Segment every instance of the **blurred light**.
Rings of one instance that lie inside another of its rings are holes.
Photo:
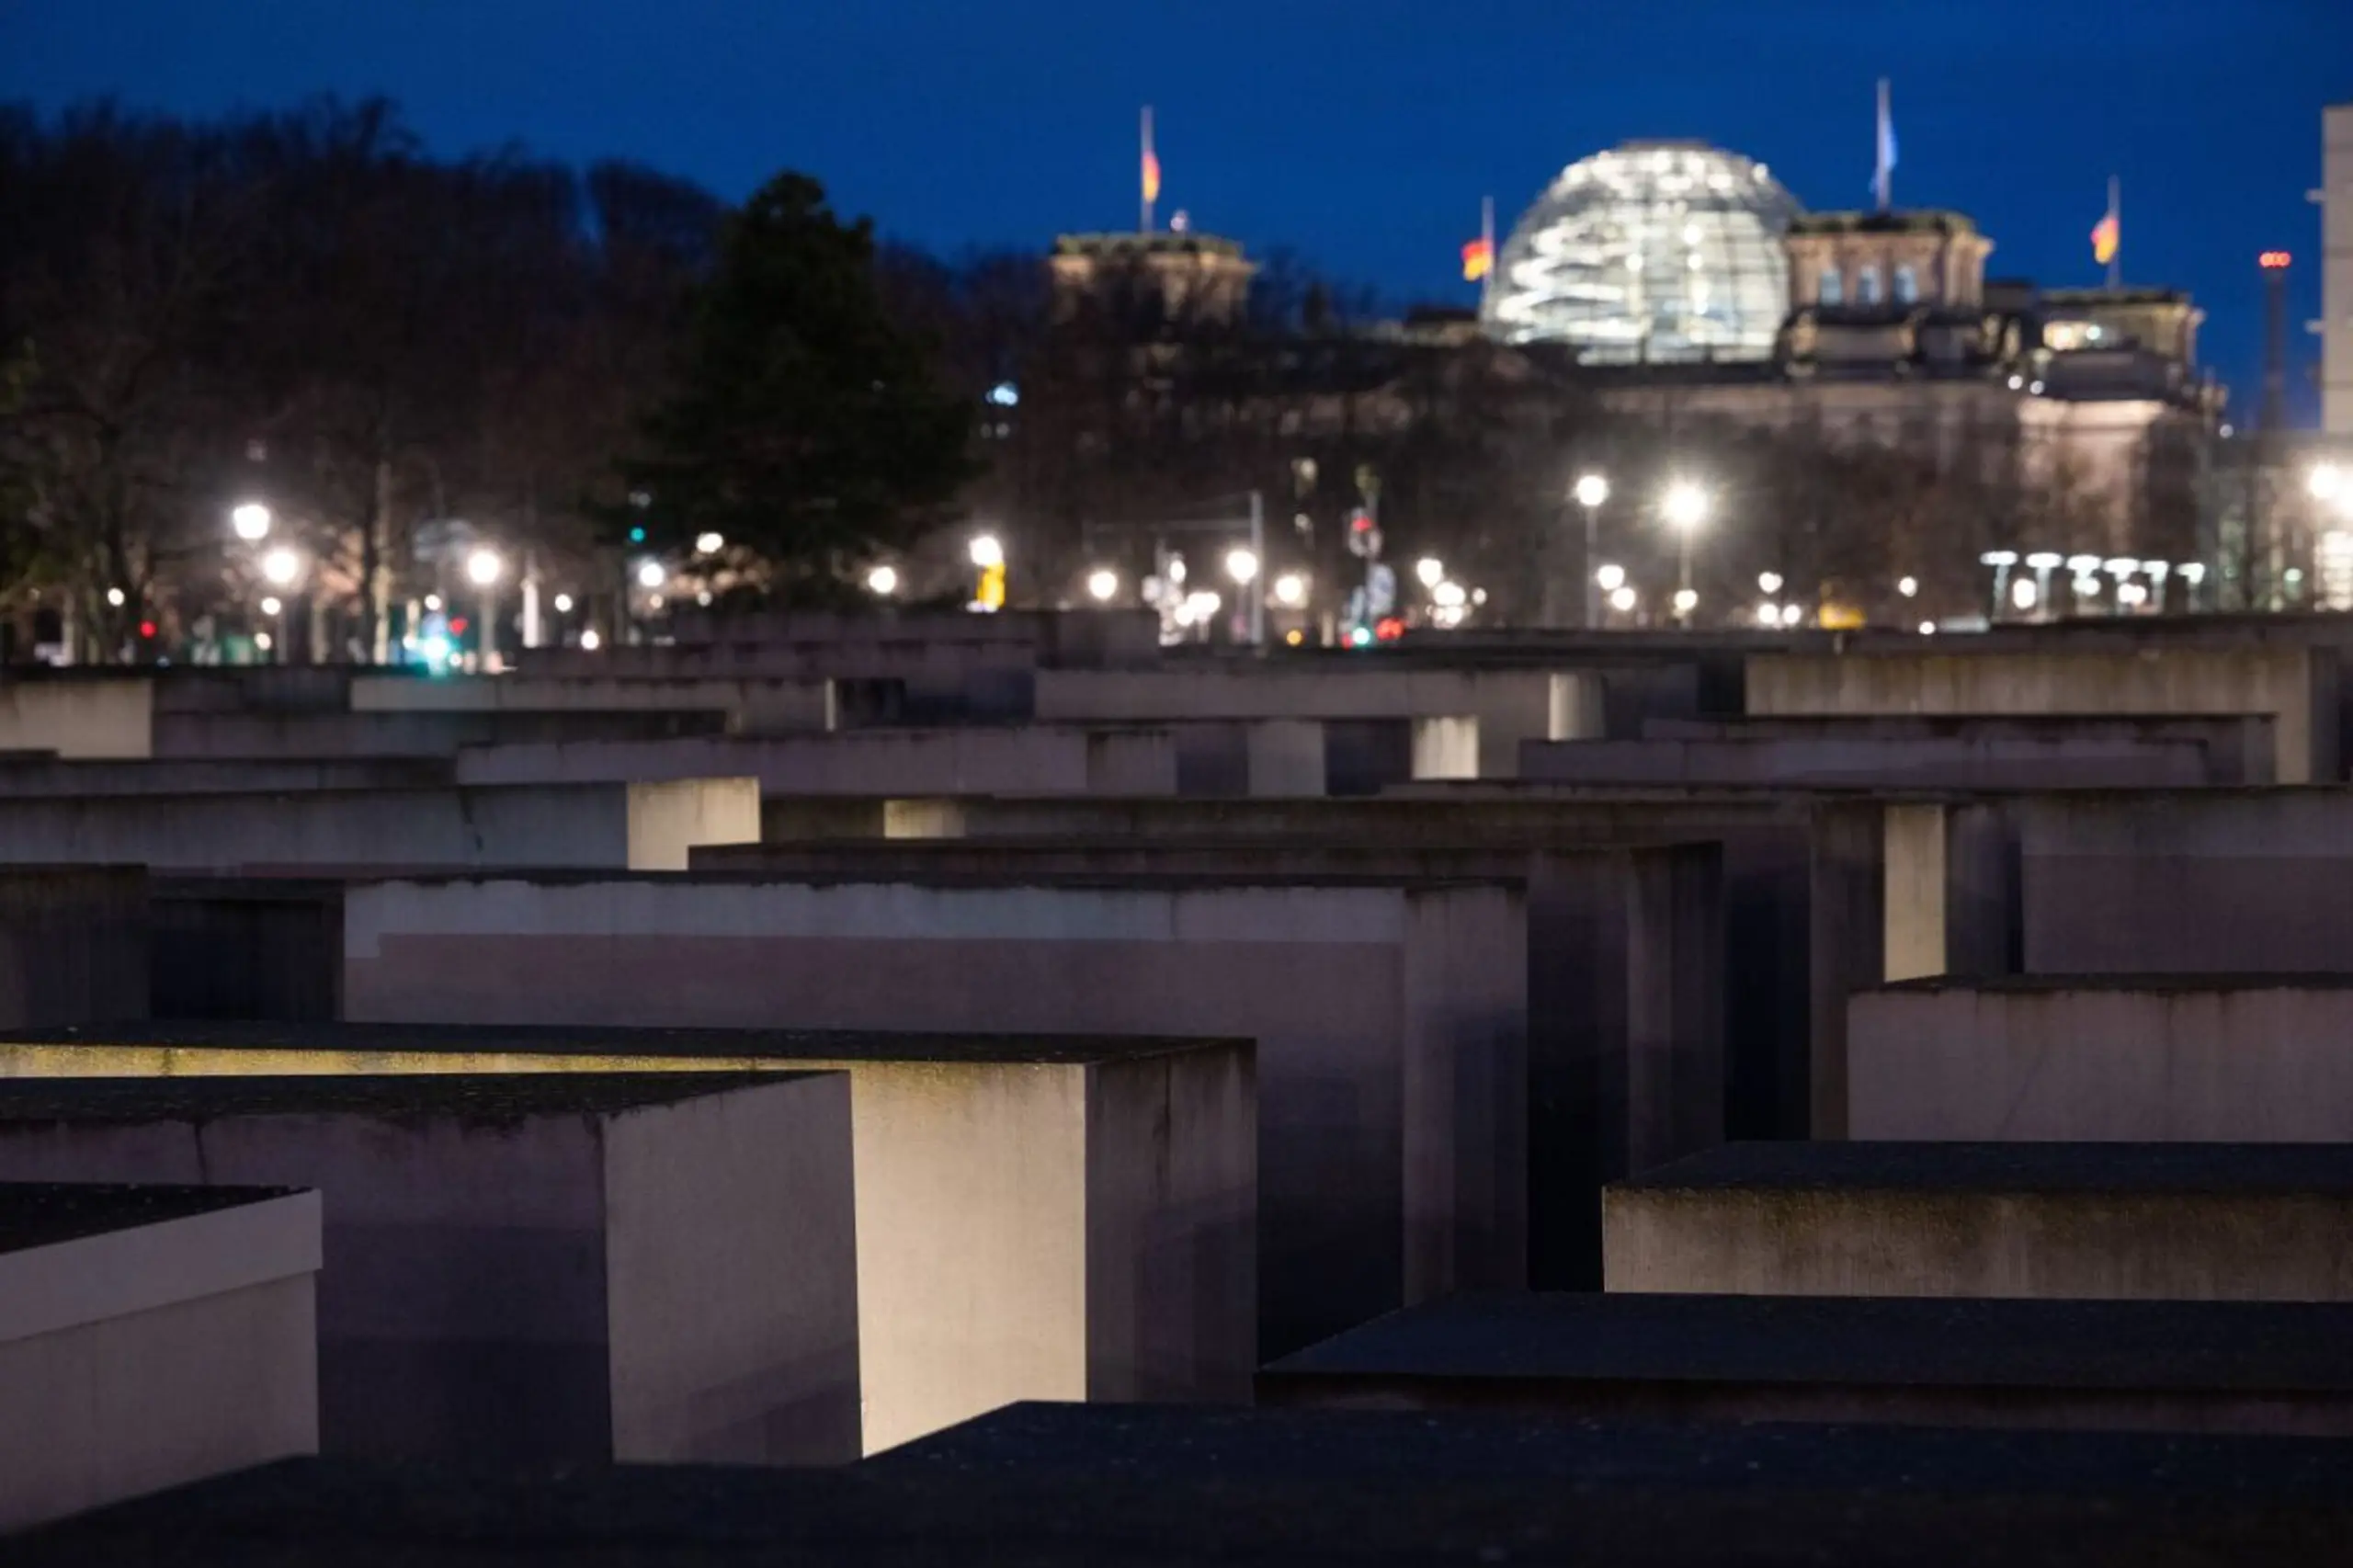
[[[1760,606],[1756,612],[1756,619],[1759,625],[1769,628],[1778,627],[1780,623],[1780,607],[1769,602]]]
[[[449,637],[436,632],[423,639],[421,648],[427,665],[438,665],[447,663],[452,653],[453,646]]]
[[[717,531],[702,531],[696,537],[695,549],[699,554],[707,555],[717,554],[724,546],[724,537]]]
[[[1682,588],[1677,591],[1673,597],[1673,608],[1677,615],[1688,615],[1696,607],[1699,597],[1695,589]]]
[[[466,617],[457,617],[451,619],[449,624],[450,631],[454,634],[462,635],[467,630],[470,623]]]
[[[267,506],[256,502],[247,502],[235,506],[231,513],[233,528],[238,538],[249,541],[257,541],[268,535],[274,520],[273,513]]]
[[[2291,254],[2283,250],[2269,250],[2260,253],[2258,259],[2259,267],[2268,271],[2284,270],[2291,265]]]
[[[894,594],[899,585],[899,574],[892,565],[885,563],[874,566],[867,574],[866,585],[869,590],[879,597],[886,597]]]
[[[439,612],[444,608],[443,601],[440,596],[437,594],[428,594],[424,600],[424,604],[426,610],[432,612]]]
[[[260,602],[260,608],[266,616],[275,618],[281,614],[283,609],[282,600],[274,596],[264,597]]]
[[[504,562],[495,551],[483,546],[473,551],[467,556],[466,570],[469,580],[476,585],[486,587],[497,582],[504,571]]]
[[[651,608],[656,610],[662,609],[665,605],[665,597],[658,592],[650,596],[648,602]]]
[[[1784,579],[1780,574],[1768,571],[1759,574],[1757,581],[1760,591],[1769,596],[1778,594],[1782,587]]]
[[[2022,390],[2025,384],[2025,378],[2020,375],[2013,374],[2007,379],[2007,388],[2013,392]]]
[[[259,651],[269,652],[273,646],[273,639],[267,631],[256,633],[254,640],[255,645]]]
[[[1981,564],[1991,567],[2006,567],[2017,564],[2018,558],[2015,551],[2004,550],[1984,552],[1981,556]]]
[[[568,593],[558,593],[552,601],[554,610],[560,614],[569,614],[574,607],[574,598]]]
[[[995,406],[1011,408],[1018,405],[1019,396],[1017,385],[1009,381],[995,385],[987,393],[987,401]]]
[[[2148,597],[2148,590],[2144,585],[2137,583],[2125,583],[2119,585],[2118,594],[2120,602],[2128,606],[2138,606],[2145,603]]]
[[[300,556],[291,549],[280,547],[269,551],[264,557],[261,564],[264,576],[270,583],[281,587],[291,585],[300,574],[301,563]]]
[[[1607,593],[1614,593],[1623,585],[1626,574],[1623,567],[1613,563],[1605,563],[1598,568],[1595,574],[1597,585]]]
[[[633,544],[642,544],[646,539],[646,529],[642,526],[634,526],[629,529],[628,536],[629,541]]]
[[[1611,608],[1621,613],[1631,611],[1636,607],[1638,597],[1635,588],[1622,585],[1610,591],[1608,601]]]
[[[697,597],[697,604],[701,607],[709,607],[712,602],[713,597],[708,589],[698,591]]]
[[[1427,588],[1434,588],[1445,576],[1443,563],[1436,557],[1423,557],[1416,562],[1415,570],[1417,580]]]
[[[635,580],[641,586],[649,590],[659,590],[666,583],[666,570],[658,561],[648,559],[640,563],[635,572]]]
[[[1433,585],[1431,591],[1434,603],[1443,608],[1453,609],[1461,608],[1467,602],[1467,593],[1461,585],[1450,581],[1442,581]]]
[[[1351,646],[1358,648],[1369,646],[1373,642],[1373,635],[1369,628],[1358,626],[1351,630],[1348,640]]]
[[[2011,584],[2010,596],[2013,606],[2018,610],[2025,611],[2033,609],[2039,600],[2040,593],[2037,584],[2032,578],[2019,578]]]
[[[2039,379],[2030,382],[2028,389],[2030,393],[2038,396],[2042,395],[2045,391],[2045,382]]]
[[[2201,583],[2206,574],[2206,566],[2201,562],[2193,562],[2180,564],[2177,569],[2185,581],[2194,587]]]
[[[138,627],[141,637],[151,639],[157,635],[157,623],[151,619],[142,619]]]
[[[2068,558],[2065,563],[2071,573],[2081,575],[2097,572],[2101,564],[2101,557],[2086,554],[2078,554]]]
[[[2307,490],[2313,498],[2325,501],[2336,498],[2345,487],[2345,472],[2333,463],[2323,462],[2313,465],[2307,476]]]
[[[2097,597],[2101,591],[2101,584],[2097,576],[2084,574],[2075,576],[2072,580],[2072,586],[2077,596],[2083,597]]]
[[[1116,572],[1108,568],[1098,568],[1090,574],[1086,581],[1086,587],[1090,596],[1098,602],[1108,602],[1119,591],[1119,578]]]
[[[1678,480],[1670,484],[1665,495],[1663,509],[1666,520],[1679,530],[1687,533],[1696,528],[1705,520],[1710,508],[1709,496],[1697,483],[1685,480]]]
[[[2042,551],[2028,555],[2025,559],[2025,564],[2037,571],[2047,571],[2054,569],[2063,564],[2063,557],[2055,552]]]
[[[580,633],[578,644],[584,651],[596,652],[601,644],[601,637],[597,631],[590,627]]]
[[[1287,645],[1296,647],[1302,645],[1304,641],[1304,634],[1301,629],[1293,628],[1285,634],[1284,642]]]
[[[121,587],[108,587],[106,597],[109,606],[116,608],[122,608],[127,601],[127,596]]]
[[[969,558],[973,565],[984,570],[1002,567],[1005,563],[1006,557],[1001,540],[992,533],[983,533],[973,536],[969,545]]]
[[[1187,578],[1187,567],[1182,556],[1173,556],[1168,559],[1165,570],[1165,575],[1168,582],[1175,585],[1182,585]]]
[[[1260,562],[1256,553],[1246,548],[1235,548],[1227,553],[1224,562],[1227,574],[1236,584],[1246,585],[1254,581],[1259,574]]]
[[[1282,574],[1274,580],[1273,594],[1277,603],[1286,608],[1296,608],[1304,605],[1308,597],[1308,584],[1304,576],[1295,572]]]
[[[1793,628],[1802,624],[1804,615],[1802,608],[1796,604],[1790,604],[1784,607],[1782,612],[1782,622],[1784,626]]]
[[[1924,635],[1933,635],[1937,630],[1934,620],[1924,620],[1919,623],[1918,631]]]
[[[1486,602],[1488,597],[1486,591],[1483,588],[1473,588],[1471,593],[1471,603],[1474,606],[1483,606]]]
[[[1898,580],[1897,588],[1898,594],[1906,598],[1915,597],[1918,591],[1918,584],[1916,578],[1907,575]]]
[[[1596,508],[1606,502],[1609,492],[1609,486],[1605,477],[1598,473],[1586,473],[1575,482],[1574,495],[1578,504],[1589,509]]]
[[[2141,562],[2134,558],[2110,558],[2103,563],[2104,569],[2111,574],[2120,577],[2131,575],[2140,570]]]

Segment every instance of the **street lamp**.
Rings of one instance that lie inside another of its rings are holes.
[[[1916,578],[1909,574],[1901,578],[1896,585],[1900,596],[1908,598],[1917,596],[1919,585]]]
[[[1302,574],[1293,571],[1278,576],[1273,583],[1273,591],[1276,601],[1286,608],[1299,608],[1304,605],[1308,597],[1307,579]]]
[[[261,562],[262,573],[267,583],[279,587],[289,587],[300,574],[301,562],[298,554],[290,548],[279,547],[266,552]]]
[[[969,558],[974,566],[984,571],[1002,568],[1006,559],[1001,540],[995,534],[985,532],[974,536],[969,543]]]
[[[1597,584],[1593,571],[1597,551],[1597,511],[1608,497],[1609,487],[1606,477],[1596,472],[1579,476],[1574,487],[1573,495],[1584,513],[1584,551],[1582,564],[1586,577],[1584,599],[1584,625],[1590,630],[1598,623]]]
[[[498,663],[497,638],[497,585],[505,571],[505,562],[497,551],[486,546],[473,549],[467,557],[465,567],[467,579],[482,592],[478,665],[484,673],[495,670]]]
[[[703,531],[698,535],[694,544],[697,553],[702,555],[712,555],[718,553],[724,546],[723,536],[717,531]]]
[[[1777,595],[1783,586],[1784,579],[1780,574],[1768,571],[1760,574],[1757,580],[1760,591],[1768,596]]]
[[[1674,610],[1678,618],[1688,619],[1696,608],[1698,596],[1695,590],[1687,586],[1677,589],[1672,600]]]
[[[1097,569],[1090,574],[1086,582],[1087,593],[1099,603],[1107,603],[1118,594],[1120,585],[1119,576],[1114,570],[1107,567]]]
[[[553,598],[553,608],[558,614],[569,614],[574,607],[573,597],[567,593],[559,593]]]
[[[2347,483],[2345,472],[2333,463],[2324,462],[2313,465],[2307,476],[2307,490],[2313,499],[2330,502],[2347,493]]]
[[[888,597],[894,594],[899,585],[899,576],[895,567],[883,562],[873,567],[867,575],[866,585],[870,591],[878,597]]]
[[[1622,566],[1613,563],[1603,563],[1593,574],[1594,583],[1606,594],[1615,595],[1625,584],[1626,573]]]
[[[476,549],[468,555],[466,570],[469,580],[478,587],[491,587],[496,584],[503,574],[504,562],[495,551],[486,547]]]
[[[1259,571],[1260,562],[1256,554],[1247,548],[1238,547],[1227,552],[1225,564],[1228,574],[1236,584],[1246,585],[1255,580]]]
[[[1693,536],[1705,521],[1711,509],[1708,494],[1695,483],[1678,479],[1667,487],[1662,505],[1663,515],[1678,537],[1678,585],[1685,593],[1691,589],[1691,551]]]
[[[1626,613],[1633,610],[1638,601],[1637,592],[1632,586],[1621,584],[1609,591],[1608,602],[1611,608],[1620,613]]]
[[[640,563],[635,572],[635,578],[640,586],[648,590],[660,590],[666,582],[666,571],[660,562],[649,558]]]
[[[1417,580],[1427,588],[1433,588],[1445,577],[1444,564],[1436,557],[1424,557],[1416,562],[1415,570]]]
[[[256,502],[247,502],[237,506],[231,511],[231,522],[237,538],[251,542],[258,541],[267,536],[274,521],[272,510],[266,505]]]

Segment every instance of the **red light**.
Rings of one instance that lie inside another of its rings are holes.
[[[2263,252],[2258,258],[2261,268],[2268,270],[2280,270],[2290,267],[2291,259],[2290,253],[2283,250]]]
[[[1352,513],[1350,526],[1352,532],[1360,533],[1370,531],[1373,525],[1372,520],[1369,514],[1361,509]]]
[[[142,620],[138,627],[141,637],[151,639],[154,637],[157,631],[156,624],[152,620]]]
[[[449,620],[449,630],[452,635],[462,635],[468,629],[469,621],[467,618],[458,617]]]
[[[1397,618],[1390,617],[1382,619],[1376,623],[1375,635],[1381,642],[1392,642],[1401,638],[1405,629],[1404,621]]]

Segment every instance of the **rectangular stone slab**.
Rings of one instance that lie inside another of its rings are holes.
[[[85,1030],[0,1041],[0,1076],[117,1074],[158,1079],[218,1074],[846,1072],[849,1078],[856,1182],[859,1374],[867,1449],[880,1449],[1016,1399],[1244,1400],[1256,1357],[1256,1156],[1253,1052],[1245,1041],[1119,1038],[890,1035],[464,1027],[172,1025],[98,1036]]]
[[[1256,1382],[1260,1405],[1499,1412],[1596,1420],[1890,1422],[1914,1426],[2167,1430],[2353,1437],[2353,1308],[2334,1303],[2114,1301],[1543,1293],[1455,1298],[1392,1314],[1262,1369]]]
[[[1239,1037],[1257,1041],[1261,1353],[1290,1350],[1383,1310],[1461,1288],[1515,1288],[1525,1282],[1525,899],[1500,886],[1216,880],[1142,887],[1107,878],[1096,885],[711,879],[517,878],[355,885],[346,898],[345,1009],[354,1021],[565,1024]]]
[[[1856,994],[1849,1005],[1849,1067],[1853,1132],[1860,1139],[1969,1141],[2353,1142],[2353,976],[2056,976],[1920,981]]]
[[[50,1079],[0,1083],[0,1176],[38,1179],[306,1185],[322,1195],[325,1262],[318,1296],[320,1434],[326,1451],[504,1462],[642,1460],[820,1462],[858,1453],[857,1317],[847,1082],[837,1075],[574,1074]]]
[[[0,1534],[105,1504],[285,1456],[316,1452],[318,1437],[313,1281],[321,1263],[318,1195],[272,1187],[135,1187],[0,1182]]]
[[[1603,1197],[1607,1289],[1640,1292],[2312,1301],[2353,1301],[2353,1257],[2342,1242],[2353,1221],[2353,1146],[2309,1144],[1847,1143],[1731,1144],[1613,1187]]]

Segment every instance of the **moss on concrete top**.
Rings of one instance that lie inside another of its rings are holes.
[[[356,1116],[406,1122],[437,1120],[502,1125],[551,1117],[605,1116],[811,1075],[776,1073],[556,1073],[449,1074],[43,1078],[0,1080],[0,1128],[41,1124],[205,1121],[234,1117]]]
[[[33,1030],[0,1031],[0,1062],[11,1047],[354,1052],[378,1054],[602,1054],[617,1056],[825,1062],[1027,1062],[1062,1065],[1121,1061],[1200,1050],[1230,1050],[1248,1043],[1237,1038],[973,1032],[957,1033],[707,1028],[579,1028],[560,1026],[341,1024],[337,1023],[137,1022]]]
[[[298,1189],[257,1187],[204,1187],[0,1182],[0,1253],[28,1250],[111,1232],[165,1222],[286,1196]]]
[[[1654,1169],[1643,1176],[1615,1184],[1610,1190],[1631,1194],[1698,1190],[1767,1196],[1777,1192],[1996,1193],[2100,1194],[2113,1197],[2306,1195],[2353,1196],[2353,1144],[2309,1144],[1795,1142],[1733,1143]]]

